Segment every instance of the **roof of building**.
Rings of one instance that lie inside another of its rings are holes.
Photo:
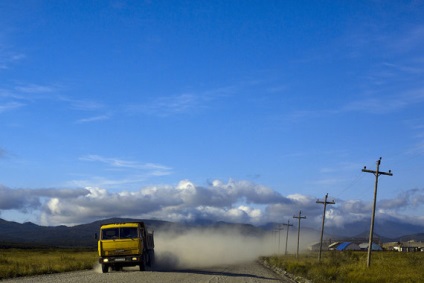
[[[334,242],[327,247],[329,248],[333,248],[339,245],[341,243],[339,242]]]
[[[375,243],[372,243],[372,250],[382,250],[382,247],[379,245]],[[359,244],[359,247],[362,249],[368,249],[368,243],[363,243]]]
[[[346,249],[350,244],[353,244],[350,242],[344,242],[340,244],[336,247],[336,250],[342,251]]]

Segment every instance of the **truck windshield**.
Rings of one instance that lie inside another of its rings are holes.
[[[137,238],[138,236],[137,228],[133,227],[125,227],[121,228],[116,228],[102,229],[102,238],[103,240],[114,239],[122,239],[133,238]]]

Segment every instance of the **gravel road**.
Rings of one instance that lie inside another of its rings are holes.
[[[104,274],[100,272],[100,267],[94,270],[63,273],[6,280],[0,282],[27,282],[54,283],[58,282],[62,283],[79,282],[77,283],[100,282],[129,282],[133,283],[140,282],[159,282],[163,283],[170,282],[200,283],[205,282],[210,283],[221,282],[219,283],[229,282],[233,283],[242,282],[253,282],[257,283],[274,282],[284,282],[289,283],[293,282],[286,278],[279,276],[272,271],[264,267],[260,264],[256,262],[247,262],[247,263],[195,269],[160,271],[149,271],[141,272],[133,268],[126,268],[122,271],[114,271]]]

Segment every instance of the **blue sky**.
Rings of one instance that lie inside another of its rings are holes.
[[[424,176],[424,32],[424,1],[80,1],[28,1],[1,1],[0,10],[0,217],[18,222],[31,221],[45,225],[76,224],[113,216],[147,217],[175,221],[202,219],[223,220],[258,224],[270,221],[282,221],[301,210],[318,224],[322,207],[314,202],[328,193],[337,203],[328,214],[329,225],[344,225],[350,221],[370,217],[374,182],[373,174],[361,173],[363,166],[373,169],[378,158],[382,156],[381,171],[393,170],[394,177],[382,176],[379,183],[378,216],[395,218],[424,225]]]

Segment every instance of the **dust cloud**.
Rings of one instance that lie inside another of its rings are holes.
[[[248,234],[236,229],[225,230],[209,228],[211,229],[194,229],[183,233],[163,232],[155,234],[155,245],[156,269],[175,269],[205,267],[219,265],[225,265],[255,260],[260,256],[272,255],[278,253],[278,246],[284,249],[283,236],[280,240],[280,245],[278,245],[275,233]],[[296,244],[291,244],[289,248],[291,252],[296,250]]]
[[[97,262],[98,263],[95,263],[93,267],[93,271],[97,273],[102,273],[102,268],[101,264]]]
[[[215,266],[235,264],[255,260],[262,256],[267,256],[285,253],[285,247],[286,233],[278,233],[270,231],[253,232],[235,228],[224,229],[220,228],[193,228],[188,230],[180,229],[175,230],[169,229],[163,229],[155,232],[155,263],[152,270],[162,271],[183,269],[211,267]],[[314,241],[317,236],[309,233],[303,233],[300,239],[300,252],[304,252],[307,248],[307,245]],[[295,254],[297,246],[297,233],[290,232],[287,250],[289,254]],[[97,264],[93,267],[96,272],[101,273],[101,265]]]

